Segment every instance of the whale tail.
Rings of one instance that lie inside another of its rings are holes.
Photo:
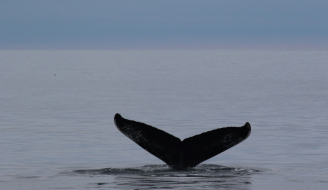
[[[182,169],[190,167],[194,167],[200,163],[238,144],[244,140],[250,135],[251,127],[248,121],[243,127],[229,127],[212,130],[192,137],[187,138],[182,141],[178,138],[164,131],[143,123],[123,118],[120,114],[117,113],[114,118],[115,125],[122,133],[144,149],[164,162],[171,167],[177,169]]]

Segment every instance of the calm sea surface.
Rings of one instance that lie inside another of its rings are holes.
[[[328,51],[276,51],[212,50],[180,50],[178,51],[0,51],[0,189],[164,189],[328,189]],[[192,169],[185,171],[174,171],[167,167],[164,163],[141,148],[118,131],[114,125],[113,118],[115,113],[119,113],[126,118],[143,122],[164,130],[182,139],[213,129],[229,126],[241,126],[248,122],[252,125],[252,132],[247,140]]]

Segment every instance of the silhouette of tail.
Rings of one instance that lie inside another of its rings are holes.
[[[153,155],[165,162],[169,166],[176,169],[183,169],[189,167],[193,167],[206,160],[236,145],[246,139],[250,135],[251,127],[248,121],[243,127],[229,127],[217,129],[210,131],[185,139],[182,141],[178,138],[161,130],[146,124],[131,120],[125,119],[118,113],[114,117],[114,121],[117,128],[126,136]]]

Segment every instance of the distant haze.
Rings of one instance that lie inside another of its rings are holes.
[[[219,48],[242,47],[301,47],[328,48],[328,0],[291,0],[287,1],[275,0],[251,0],[247,1],[237,0],[222,1],[214,0],[126,0],[122,1],[116,0],[109,1],[101,0],[94,1],[82,0],[77,1],[69,0],[17,0],[13,1],[0,0],[0,49],[131,49],[174,48]]]

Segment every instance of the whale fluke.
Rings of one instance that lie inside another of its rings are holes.
[[[175,169],[182,169],[190,167],[194,167],[200,163],[236,145],[246,139],[250,135],[251,127],[248,121],[243,127],[229,127],[212,130],[192,137],[187,138],[182,141],[178,138],[164,131],[143,123],[123,118],[118,112],[114,117],[114,121],[117,128],[126,136],[153,155],[165,162],[169,166]]]

